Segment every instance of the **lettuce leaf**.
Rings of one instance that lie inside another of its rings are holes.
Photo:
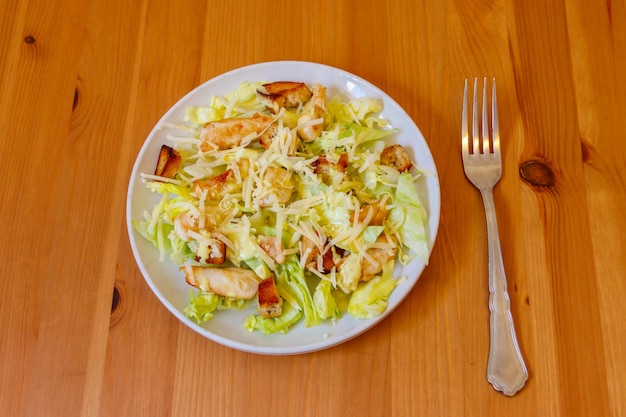
[[[361,319],[365,319],[377,317],[384,312],[388,304],[388,299],[398,282],[393,276],[393,260],[384,266],[383,274],[375,277],[369,281],[360,284],[352,294],[348,304],[348,311],[354,318]]]
[[[319,325],[321,321],[314,306],[313,297],[306,281],[304,272],[295,258],[291,257],[284,263],[278,265],[278,273],[276,277],[277,285],[279,293],[285,300],[297,303],[297,307],[303,312],[304,326],[309,327]]]
[[[203,291],[198,291],[196,295],[194,290],[190,290],[189,293],[190,303],[184,310],[186,317],[194,320],[198,323],[202,323],[207,321],[214,317],[214,310],[236,309],[240,309],[245,305],[245,300],[230,298]]]
[[[409,173],[404,172],[400,174],[395,194],[395,206],[391,211],[389,215],[393,223],[400,224],[399,233],[403,244],[412,250],[415,255],[421,259],[424,263],[428,264],[429,251],[425,225],[426,213],[418,195],[412,178]]]
[[[332,285],[330,281],[324,280],[320,280],[314,292],[313,297],[314,305],[318,315],[321,320],[324,320],[328,318],[340,318],[341,314],[336,301],[332,294]]]
[[[266,335],[276,333],[287,333],[290,327],[296,323],[301,319],[303,314],[302,311],[294,307],[289,303],[285,302],[282,307],[283,311],[281,316],[273,318],[265,318],[259,315],[254,315],[248,316],[244,322],[243,327],[249,331],[260,331]]]

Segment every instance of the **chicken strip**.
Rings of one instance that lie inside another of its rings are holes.
[[[252,299],[257,293],[259,282],[257,276],[253,271],[246,269],[234,267],[212,267],[190,266],[189,265],[181,268],[185,275],[186,282],[190,285],[204,291],[227,297],[239,299]]]
[[[294,184],[288,170],[282,167],[268,166],[265,171],[261,186],[259,188],[259,193],[256,199],[257,204],[261,207],[270,207],[276,204],[284,204],[288,203],[294,190]]]
[[[225,195],[239,191],[242,185],[237,183],[235,174],[232,169],[227,169],[224,173],[210,177],[205,180],[198,180],[194,181],[194,191],[199,194],[202,192],[206,192],[206,200],[220,201]]]
[[[282,108],[286,108],[299,107],[308,101],[311,97],[312,93],[306,85],[302,82],[280,81],[265,84],[257,88],[257,96],[261,102],[267,107],[269,111],[275,114]]]
[[[209,122],[204,125],[200,135],[201,142],[199,146],[201,151],[206,152],[215,149],[223,150],[232,148],[240,145],[245,138],[252,134],[258,137],[272,122],[274,118],[267,116],[262,116],[257,113],[253,117],[247,118],[230,118]]]
[[[278,264],[283,264],[286,260],[285,250],[283,245],[280,241],[276,236],[259,236],[258,242],[260,247]]]
[[[298,120],[298,127],[297,132],[304,142],[311,142],[318,138],[324,129],[325,122],[327,117],[326,104],[326,88],[317,84],[311,87],[312,95],[311,99],[306,103]],[[310,124],[319,119],[322,119],[321,123]]]
[[[373,210],[371,217],[367,225],[374,226],[382,226],[387,217],[388,211],[386,206],[383,201],[376,201],[362,206],[358,213],[358,222],[364,222],[368,215],[370,210]],[[354,213],[351,218],[351,221],[354,221]]]

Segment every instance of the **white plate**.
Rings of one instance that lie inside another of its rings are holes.
[[[421,179],[418,187],[420,196],[429,216],[427,228],[431,250],[437,234],[440,212],[440,191],[436,168],[430,151],[420,131],[405,111],[385,93],[370,83],[346,71],[315,63],[288,61],[262,63],[244,67],[228,72],[204,83],[186,95],[167,112],[151,131],[137,157],[130,180],[127,197],[127,227],[133,252],[138,265],[146,281],[154,293],[170,312],[193,330],[213,341],[239,350],[263,354],[296,354],[321,350],[344,342],[370,329],[393,311],[412,289],[425,267],[423,262],[415,260],[405,267],[396,269],[396,276],[406,276],[407,280],[396,288],[390,297],[388,307],[384,314],[375,319],[357,320],[347,314],[335,323],[327,323],[317,327],[305,328],[301,323],[295,326],[286,334],[264,335],[259,332],[250,332],[243,328],[244,319],[254,312],[250,309],[239,311],[220,311],[208,322],[200,325],[185,317],[183,311],[189,300],[188,294],[190,287],[185,283],[184,276],[172,262],[160,263],[158,250],[134,231],[130,221],[142,219],[142,213],[155,205],[159,197],[148,190],[141,180],[140,173],[153,173],[158,153],[162,144],[168,143],[166,135],[173,130],[162,127],[167,123],[179,123],[183,118],[185,110],[188,106],[208,105],[212,96],[225,94],[234,89],[243,81],[300,81],[309,84],[318,83],[326,86],[329,97],[339,93],[346,98],[376,97],[384,100],[384,110],[381,115],[399,130],[389,140],[408,147],[416,163],[432,174]]]

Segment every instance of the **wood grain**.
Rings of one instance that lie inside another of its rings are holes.
[[[0,9],[0,149],[4,179],[0,217],[6,220],[0,238],[0,410],[10,416],[179,416],[322,415],[345,416],[626,416],[626,320],[622,317],[626,290],[626,220],[626,145],[626,80],[626,4],[622,1],[401,0],[395,1],[213,1],[215,0],[10,1]],[[438,238],[429,265],[411,293],[392,315],[364,335],[329,350],[297,356],[269,357],[234,351],[204,339],[175,319],[150,291],[134,261],[125,225],[126,188],[134,160],[149,131],[166,110],[191,89],[218,74],[244,65],[273,60],[306,60],[335,66],[370,80],[391,95],[417,123],[433,152],[442,189],[442,212]],[[525,389],[511,398],[494,391],[486,380],[488,336],[486,228],[479,194],[464,177],[460,159],[460,110],[464,78],[497,77],[505,173],[494,191],[514,320],[530,376]],[[533,185],[523,179],[519,168],[530,160],[546,165],[554,174],[553,185]]]

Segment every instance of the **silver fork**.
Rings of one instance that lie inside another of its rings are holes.
[[[487,106],[487,78],[483,81],[482,104],[482,121],[479,135],[479,124],[477,90],[477,79],[474,80],[472,118],[473,118],[471,149],[469,137],[467,100],[468,88],[467,78],[465,82],[462,115],[462,158],[466,177],[478,188],[482,196],[485,210],[488,234],[489,274],[490,346],[487,370],[487,379],[495,389],[511,397],[523,387],[528,377],[528,373],[518,345],[511,313],[505,273],[503,264],[493,197],[493,187],[501,178],[502,171],[495,77],[492,82],[491,109],[492,134],[490,139]]]

